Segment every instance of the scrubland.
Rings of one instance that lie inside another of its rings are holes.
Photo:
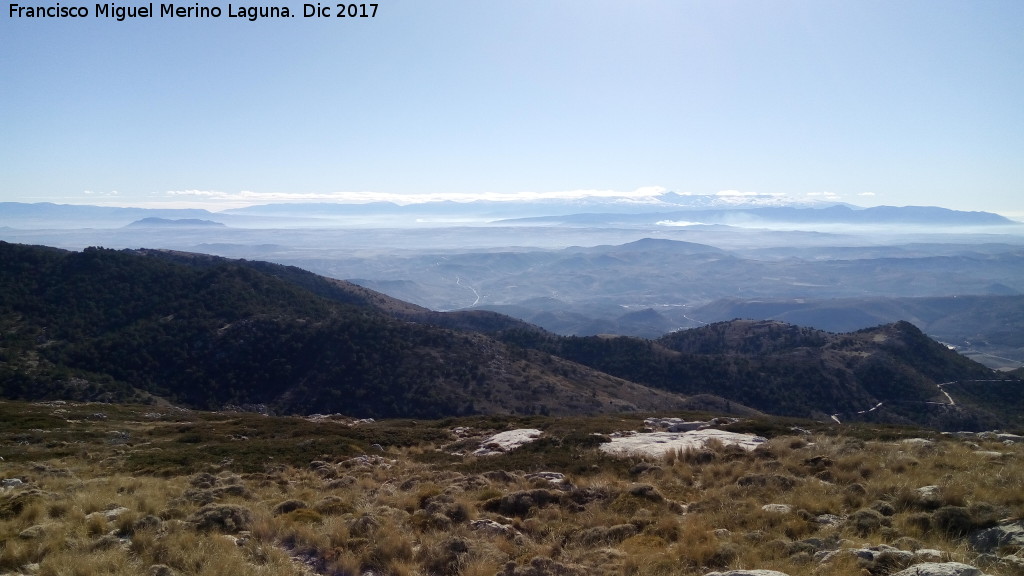
[[[1024,575],[1024,551],[1015,543],[982,544],[977,535],[987,528],[1024,520],[1024,446],[987,435],[964,438],[921,430],[754,419],[731,425],[733,431],[757,433],[769,439],[753,452],[717,445],[655,457],[612,457],[598,449],[608,433],[644,428],[641,415],[565,418],[475,417],[434,421],[357,421],[344,417],[276,418],[244,413],[186,411],[171,407],[2,402],[0,408],[0,573],[48,576],[138,575],[432,575],[457,576],[634,575],[697,575],[732,569],[774,569],[793,576],[832,574],[887,575],[923,561],[963,561],[994,575]],[[491,433],[525,427],[543,430],[541,439],[506,454],[478,457],[471,453]]]

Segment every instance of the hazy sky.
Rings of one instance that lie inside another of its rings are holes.
[[[553,194],[573,190],[633,191],[651,186],[693,195],[733,191],[837,198],[858,205],[932,205],[1024,215],[1024,0],[689,1],[381,0],[374,19],[302,18],[302,2],[278,0],[296,15],[288,19],[228,18],[228,1],[203,0],[198,4],[222,8],[222,18],[188,19],[154,17],[122,21],[95,16],[94,0],[88,18],[12,18],[10,0],[1,0],[0,35],[0,201],[219,207],[244,202],[414,195]],[[24,0],[23,5],[54,5],[54,0]],[[80,0],[61,0],[61,6],[80,6]],[[268,6],[273,0],[242,5]]]

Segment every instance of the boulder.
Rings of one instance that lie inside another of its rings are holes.
[[[941,487],[934,485],[931,485],[918,488],[915,492],[916,500],[916,505],[921,508],[928,510],[933,510],[938,508],[942,505],[941,492]]]
[[[662,432],[640,433],[627,436],[613,436],[610,442],[602,443],[599,449],[607,453],[621,456],[642,455],[660,457],[673,451],[686,452],[698,452],[710,444],[720,444],[724,446],[735,446],[747,451],[752,451],[767,441],[763,437],[708,428],[686,432]]]
[[[915,565],[900,571],[891,576],[984,576],[983,572],[978,568],[965,564],[954,562],[948,562],[946,563],[923,563]]]
[[[977,551],[983,553],[993,552],[1005,546],[1024,547],[1024,520],[1006,523],[974,532],[969,537],[970,544]]]
[[[704,576],[791,576],[784,572],[780,572],[776,570],[731,570],[727,572],[710,572]]]
[[[813,522],[825,526],[837,526],[845,522],[846,518],[844,517],[832,514],[821,514],[813,518]]]
[[[546,471],[528,474],[524,477],[529,481],[544,485],[549,485],[561,491],[572,491],[575,487],[569,479],[564,474],[557,472],[551,472]]]
[[[935,442],[931,440],[923,438],[910,438],[906,439],[902,439],[901,443],[908,446],[917,447],[930,447],[935,445]]]
[[[843,548],[830,551],[822,551],[814,555],[821,564],[828,564],[841,558],[853,556],[860,567],[872,573],[890,574],[897,570],[907,567],[919,558],[913,552],[900,550],[894,547],[886,545],[879,545],[863,548]]]
[[[493,520],[485,519],[472,520],[469,525],[471,530],[494,536],[501,536],[512,539],[517,537],[521,537],[521,533],[512,526],[499,523]]]
[[[543,433],[537,429],[517,429],[499,433],[483,441],[478,449],[472,453],[477,456],[483,456],[503,454],[538,439]]]
[[[708,422],[700,421],[687,421],[680,418],[646,418],[645,425],[651,428],[660,428],[670,432],[682,432],[698,430],[710,427],[712,425]]]
[[[95,517],[101,517],[110,522],[117,520],[121,515],[130,511],[127,507],[115,507],[105,510],[91,513],[86,516],[86,519],[91,519]]]

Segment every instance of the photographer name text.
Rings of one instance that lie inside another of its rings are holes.
[[[36,18],[51,19],[102,18],[123,22],[129,20],[153,18],[195,19],[202,18],[237,18],[253,21],[272,18],[291,18],[299,16],[306,18],[376,18],[379,4],[340,4],[304,3],[300,12],[288,6],[246,6],[229,3],[226,7],[196,3],[189,5],[169,3],[151,3],[125,6],[114,3],[95,4],[91,9],[89,5],[63,5],[59,2],[53,5],[40,6],[10,3],[8,13],[9,18]]]

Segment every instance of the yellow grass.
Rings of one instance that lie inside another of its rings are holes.
[[[288,462],[288,447],[267,448],[263,470],[220,463],[174,474],[170,458],[181,449],[179,426],[155,425],[140,416],[153,407],[120,408],[106,421],[77,420],[68,430],[33,432],[54,441],[16,447],[6,440],[19,430],[5,430],[1,478],[24,481],[0,491],[0,574],[35,573],[45,576],[80,576],[158,573],[162,565],[179,575],[375,574],[469,576],[528,573],[532,565],[558,566],[568,574],[700,576],[710,571],[746,568],[774,569],[796,576],[826,573],[859,574],[863,566],[845,556],[823,569],[801,546],[804,539],[829,540],[839,547],[890,544],[940,549],[948,558],[968,563],[983,561],[962,536],[936,529],[938,507],[961,507],[980,523],[1006,518],[1024,518],[1024,448],[983,441],[977,447],[960,440],[935,437],[935,444],[913,444],[865,439],[871,431],[857,430],[857,438],[823,426],[810,436],[780,434],[755,453],[737,453],[720,446],[702,455],[675,453],[651,460],[606,461],[593,447],[574,453],[565,470],[574,488],[568,491],[524,477],[529,470],[504,467],[513,460],[519,467],[530,460],[455,458],[436,463],[437,442],[365,450],[374,459],[353,463],[350,454],[317,454],[316,464]],[[489,501],[536,490],[548,491],[550,502],[508,517],[486,508]],[[189,433],[215,437],[230,418],[191,414]],[[53,405],[0,403],[6,411],[53,413]],[[140,443],[108,443],[109,430],[128,430]],[[816,520],[825,514],[859,520],[832,525]],[[986,566],[990,575],[1015,576],[1012,567]],[[248,426],[265,425],[265,436],[272,439],[275,420],[266,418]],[[765,504],[788,504],[789,514],[761,510]],[[921,498],[919,487],[938,486],[931,502]],[[978,448],[1006,453],[1002,458],[978,453]],[[199,519],[204,513],[215,518],[202,526]],[[593,459],[594,465],[578,466],[579,459]],[[324,431],[310,427],[311,439]],[[203,452],[203,443],[185,448]],[[507,473],[489,477],[480,470]]]

